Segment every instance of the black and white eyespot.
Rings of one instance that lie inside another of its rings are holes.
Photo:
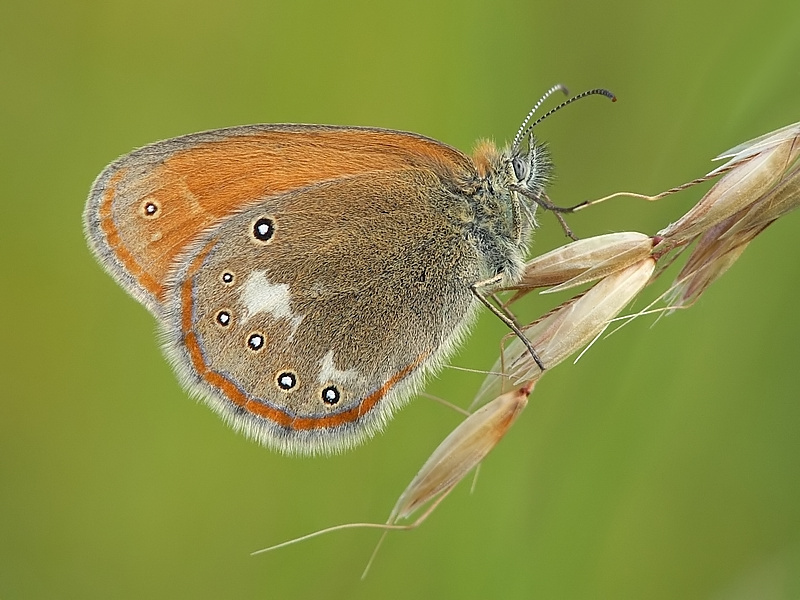
[[[255,241],[264,244],[269,243],[273,238],[275,231],[275,224],[272,218],[261,216],[252,223],[252,236]]]
[[[249,349],[256,352],[261,350],[264,346],[265,342],[265,338],[261,333],[257,332],[253,332],[248,336],[247,341],[247,345]]]
[[[160,215],[161,209],[160,203],[151,198],[147,198],[142,204],[140,208],[141,213],[144,217],[148,219],[152,219],[156,218]]]
[[[278,374],[276,378],[276,383],[280,389],[285,391],[289,391],[296,387],[297,383],[297,377],[293,372],[289,371],[283,371]]]
[[[333,385],[329,385],[323,389],[321,393],[321,397],[324,402],[329,405],[334,405],[338,403],[341,397],[341,395],[337,387]]]
[[[216,313],[215,320],[221,327],[227,327],[231,322],[231,315],[229,311],[225,310],[221,310]]]
[[[233,283],[235,278],[233,273],[229,271],[225,271],[221,274],[220,278],[223,283],[227,285],[229,285]]]
[[[515,176],[518,182],[525,182],[529,174],[529,163],[520,156],[514,156],[511,161]]]

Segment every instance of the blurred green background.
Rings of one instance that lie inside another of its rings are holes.
[[[358,578],[378,536],[369,530],[338,533],[257,558],[249,552],[321,527],[351,521],[381,521],[430,452],[460,420],[455,413],[422,398],[401,412],[382,436],[343,456],[299,460],[270,453],[229,430],[212,412],[186,397],[160,353],[151,317],[97,266],[82,239],[81,212],[91,181],[109,161],[141,144],[193,131],[254,122],[359,124],[417,131],[468,151],[479,136],[508,140],[535,99],[556,81],[576,91],[605,85],[620,97],[615,105],[597,97],[574,105],[538,128],[558,164],[552,197],[564,205],[624,189],[653,193],[708,172],[712,156],[742,141],[800,119],[800,2],[508,2],[204,2],[200,1],[70,2],[5,0],[0,8],[1,252],[4,267],[0,441],[0,598],[800,598],[800,319],[798,315],[800,215],[792,215],[770,228],[693,308],[658,321],[643,319],[594,347],[577,365],[562,364],[540,383],[521,419],[486,461],[474,495],[462,484],[420,530],[390,536],[366,582]],[[576,216],[571,222],[578,236],[630,229],[652,233],[683,213],[701,194],[695,190],[655,205],[621,199]],[[504,327],[486,314],[454,364],[478,369],[491,367]],[[448,369],[428,390],[465,406],[480,385],[479,376]],[[534,250],[542,252],[564,241],[555,220],[545,214]],[[541,315],[559,299],[535,296],[526,300],[525,316]]]

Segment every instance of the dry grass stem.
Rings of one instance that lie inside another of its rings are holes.
[[[506,433],[526,405],[534,384],[530,383],[520,388],[501,395],[474,412],[456,427],[435,450],[399,498],[388,519],[388,524],[394,524],[398,519],[406,518],[419,508],[440,494],[452,488],[465,477],[467,473],[477,466]]]
[[[679,220],[658,233],[669,246],[677,246],[695,238],[754,202],[777,183],[791,153],[791,141],[770,148],[762,153],[752,157],[746,162],[728,172],[709,191],[698,204]]]
[[[622,232],[597,236],[576,241],[563,246],[533,259],[527,263],[524,275],[520,282],[508,288],[517,291],[511,302],[536,288],[553,286],[548,292],[559,291],[600,279],[612,273],[623,269],[649,256],[653,247],[652,237],[636,232]]]

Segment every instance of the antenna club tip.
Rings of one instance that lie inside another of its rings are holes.
[[[612,102],[616,102],[617,98],[615,94],[609,90],[602,88],[598,88],[596,92],[609,98]]]

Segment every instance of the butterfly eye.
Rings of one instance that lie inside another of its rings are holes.
[[[528,163],[520,157],[514,157],[512,160],[512,165],[514,172],[516,178],[518,182],[526,181],[528,174]]]

